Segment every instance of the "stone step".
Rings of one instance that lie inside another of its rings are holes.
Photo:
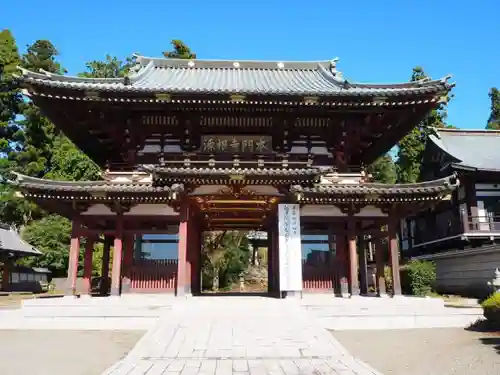
[[[326,329],[335,330],[375,330],[398,329],[446,328],[466,328],[484,317],[478,314],[458,314],[452,315],[446,314],[444,315],[420,315],[380,316],[353,316],[331,317],[318,317],[319,324]]]

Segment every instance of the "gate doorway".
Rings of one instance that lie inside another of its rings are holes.
[[[206,295],[268,295],[271,291],[269,287],[269,250],[267,232],[236,230],[221,230],[219,231],[207,231],[202,234],[201,259],[201,294]]]
[[[215,185],[205,185],[197,188],[190,194],[195,210],[201,233],[199,252],[199,290],[201,295],[246,295],[270,295],[276,291],[278,272],[277,253],[277,236],[272,234],[277,231],[277,205],[284,196],[273,186],[245,185],[239,180],[233,184],[225,186]]]

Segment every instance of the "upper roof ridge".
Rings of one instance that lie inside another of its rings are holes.
[[[435,131],[439,133],[454,133],[459,134],[461,133],[470,135],[471,134],[499,134],[500,136],[500,129],[465,129],[445,128],[435,128]]]
[[[137,63],[143,66],[147,65],[152,61],[156,67],[175,68],[190,68],[213,69],[251,69],[274,70],[285,69],[308,70],[316,70],[319,65],[326,68],[335,67],[338,58],[328,60],[306,61],[269,60],[224,59],[184,59],[176,58],[154,57],[135,55]]]

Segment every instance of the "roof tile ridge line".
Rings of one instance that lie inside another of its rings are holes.
[[[402,183],[400,184],[396,183],[392,184],[376,183],[378,182],[358,184],[359,186],[370,187],[379,187],[377,186],[383,187],[406,188],[417,187],[434,186],[441,185],[447,183],[449,183],[452,179],[457,178],[456,174],[452,174],[449,176],[438,179],[426,181],[417,182],[413,183]]]
[[[351,87],[368,88],[414,88],[425,87],[435,85],[440,85],[444,84],[448,88],[455,86],[455,83],[448,83],[448,80],[451,79],[451,75],[448,75],[442,78],[433,80],[423,79],[416,81],[393,83],[350,83]]]
[[[285,60],[261,60],[239,59],[187,59],[177,58],[155,57],[146,56],[135,54],[134,55],[139,62],[161,61],[182,62],[187,62],[191,61],[198,62],[226,62],[230,63],[234,62],[245,63],[271,63],[275,64],[279,63],[290,64],[331,64],[331,60]]]
[[[62,186],[71,186],[76,184],[91,185],[106,185],[107,181],[103,180],[91,181],[87,180],[81,181],[69,181],[48,179],[30,176],[14,171],[9,172],[16,176],[16,181],[8,180],[6,181],[10,181],[14,184],[21,184],[24,182],[30,182],[47,185],[53,183]]]
[[[102,78],[82,77],[71,75],[66,75],[45,71],[47,70],[40,69],[40,72],[35,72],[17,65],[17,69],[21,70],[23,76],[30,78],[38,78],[44,80],[56,81],[65,82],[104,83],[111,83],[109,82],[117,83],[122,82],[124,78]]]
[[[500,129],[465,129],[461,128],[457,129],[453,128],[435,128],[437,132],[454,133],[463,133],[468,135],[472,133],[488,134],[489,132],[490,134],[495,133],[500,134]]]
[[[130,82],[131,86],[132,85],[140,80],[145,76],[154,68],[155,64],[154,65],[154,60],[150,60],[142,69],[140,69],[136,72],[135,73],[126,75],[126,77]],[[124,80],[121,77],[120,80]]]
[[[327,70],[319,61],[317,64],[317,69],[323,78],[324,78],[329,82],[335,85],[337,89],[341,89],[343,88],[343,84],[348,81],[344,78],[340,79],[334,76],[332,72]]]
[[[197,64],[218,63],[226,63],[231,64],[236,62],[244,64],[260,64],[264,65],[268,64],[272,64],[274,69],[279,70],[278,64],[285,64],[285,70],[287,64],[296,64],[307,65],[301,69],[312,69],[319,65],[331,64],[331,60],[298,61],[286,60],[256,60],[234,59],[185,59],[161,57],[154,57],[135,55],[140,64],[149,63],[151,62],[156,63],[163,68],[176,67],[179,63],[186,64],[192,61],[195,63],[194,68],[198,67]],[[245,65],[239,68],[241,69],[245,69]],[[202,68],[210,68],[206,66]],[[265,69],[271,69],[270,67]]]

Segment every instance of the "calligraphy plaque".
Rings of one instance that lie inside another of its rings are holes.
[[[279,245],[279,269],[280,291],[302,291],[302,256],[301,245],[300,222],[300,209],[298,204],[278,204],[278,211]]]
[[[260,154],[266,154],[272,152],[272,136],[246,135],[203,135],[201,138],[201,152],[208,153],[224,153],[241,154],[245,153]]]

